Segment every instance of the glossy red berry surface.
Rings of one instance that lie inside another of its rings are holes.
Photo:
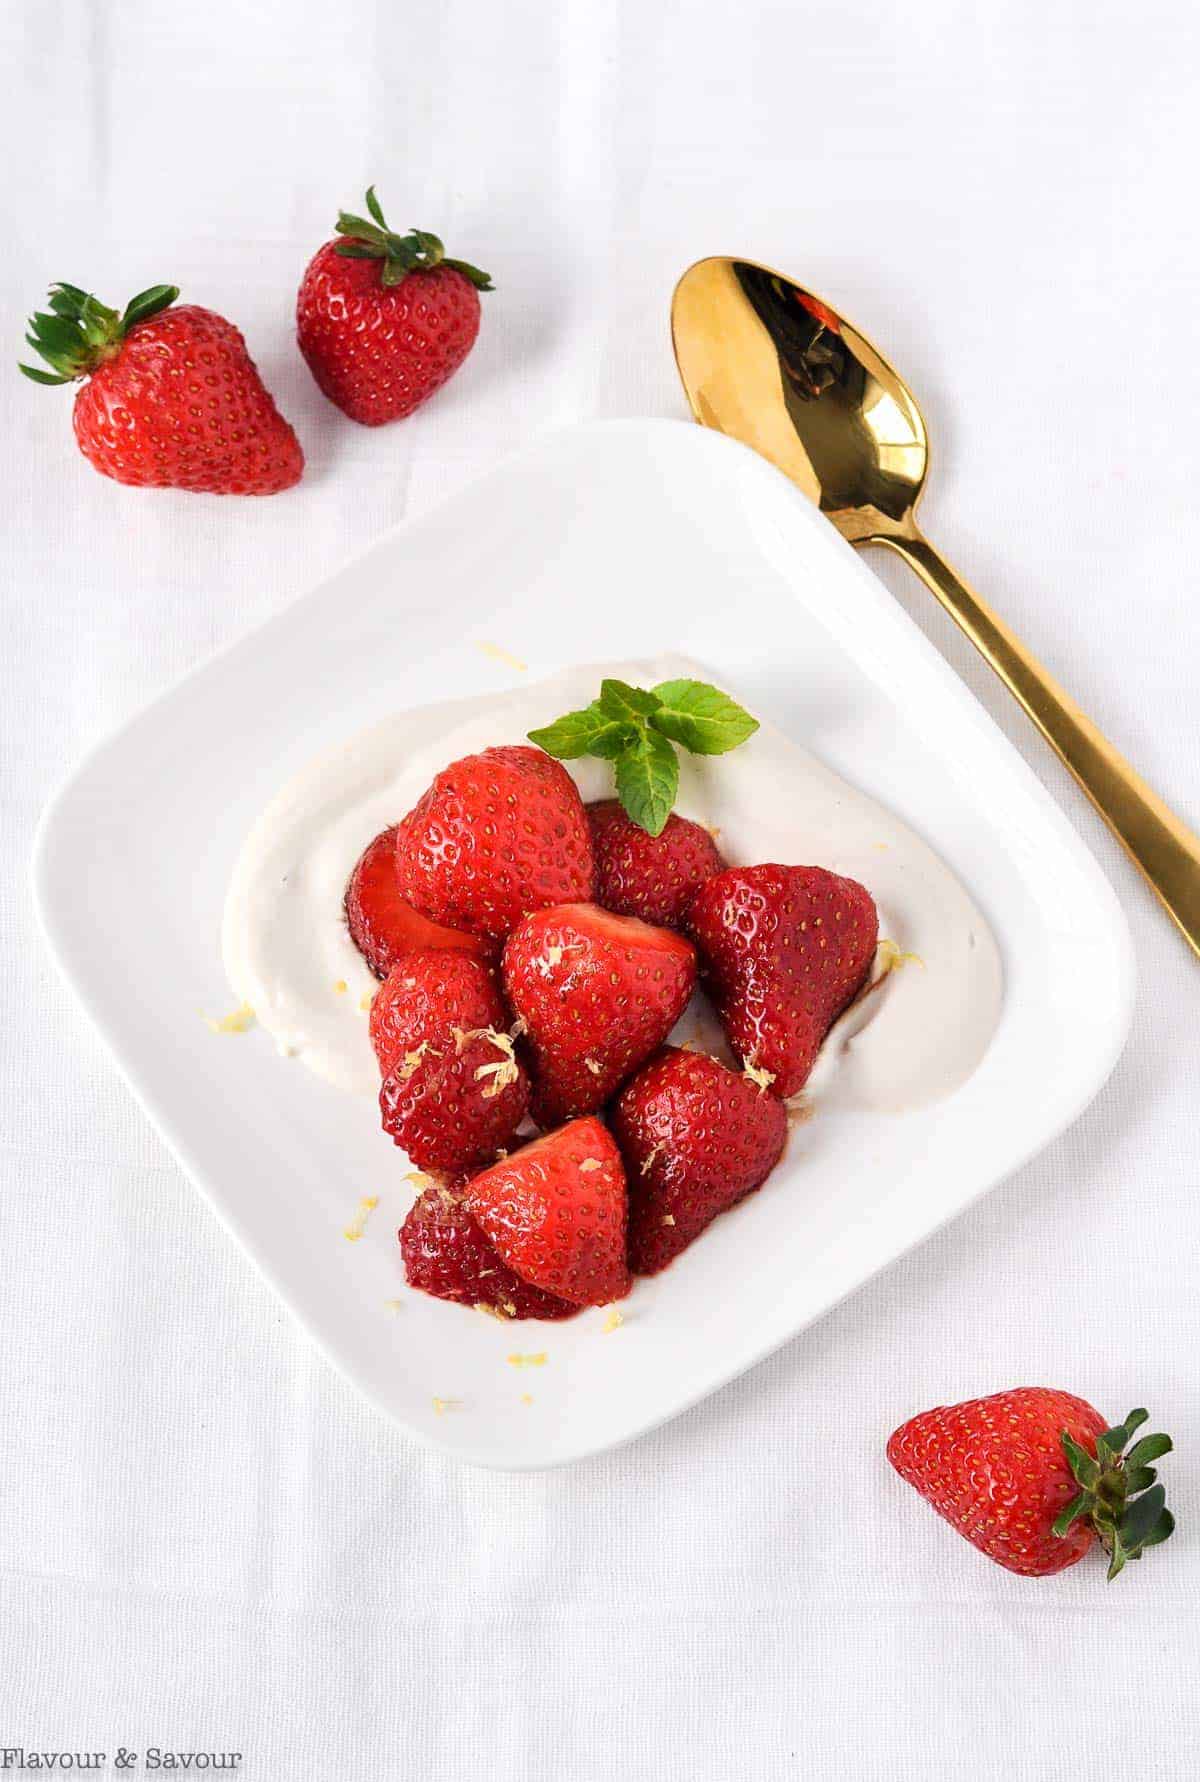
[[[688,1004],[696,981],[695,951],[689,942],[672,930],[614,914],[593,904],[573,903],[534,913],[523,919],[507,940],[502,961],[503,982],[511,1007],[524,1024],[535,1084],[534,1117],[542,1127],[601,1108],[648,1056],[660,1046]]]
[[[601,1121],[590,1117],[566,1125],[473,1178],[464,1189],[465,1202],[500,1255],[521,1278],[578,1305],[607,1303],[628,1293],[630,1281],[626,1260],[626,1181],[620,1153]]]
[[[647,922],[679,927],[698,887],[724,868],[724,861],[710,832],[698,823],[670,814],[659,836],[652,836],[631,818],[616,798],[587,805],[596,863],[595,901],[615,913],[635,916]]]
[[[441,949],[406,956],[394,967],[371,1006],[370,1035],[384,1075],[379,1099],[383,1127],[420,1170],[451,1173],[478,1168],[510,1145],[528,1106],[528,1080],[507,1031],[509,1016],[490,967],[463,952]]]
[[[415,951],[441,949],[464,951],[487,960],[497,949],[485,938],[430,922],[401,897],[397,879],[396,848],[399,825],[395,825],[376,836],[358,860],[347,886],[344,907],[351,936],[374,975],[384,979],[397,961]]]
[[[887,1445],[888,1458],[903,1478],[970,1543],[1007,1570],[1031,1576],[1049,1576],[1077,1562],[1091,1545],[1096,1535],[1090,1521],[1078,1520],[1062,1538],[1052,1532],[1052,1523],[1079,1490],[1061,1443],[1063,1430],[1092,1456],[1107,1421],[1087,1402],[1064,1391],[1024,1387],[922,1412],[895,1430]]]
[[[174,487],[202,493],[260,495],[278,493],[299,481],[305,461],[296,436],[262,383],[239,330],[216,313],[190,304],[168,308],[129,329],[114,357],[96,367],[75,398],[74,427],[80,449],[97,470],[118,482],[139,486]]]
[[[708,1055],[664,1047],[624,1088],[611,1110],[612,1129],[626,1166],[629,1196],[628,1252],[631,1269],[638,1274],[655,1274],[682,1252],[717,1216],[758,1188],[779,1160],[787,1139],[787,1116],[779,1099]]]
[[[398,1233],[408,1284],[438,1298],[489,1309],[508,1319],[561,1319],[573,1317],[581,1308],[527,1283],[502,1260],[462,1201],[460,1188],[432,1186],[421,1193]]]
[[[396,852],[400,894],[430,919],[501,940],[531,910],[592,896],[593,858],[590,830],[577,788],[565,768],[538,749],[526,746],[494,747],[459,760],[441,772],[401,826]]]
[[[806,1081],[828,1029],[861,988],[870,970],[878,939],[878,919],[873,899],[861,884],[818,867],[768,864],[728,869],[712,878],[697,891],[688,913],[686,928],[700,951],[703,977],[734,1051],[746,1063],[771,1074],[773,1091],[784,1098],[797,1092]]]
[[[461,365],[476,340],[480,323],[480,297],[469,279],[452,266],[412,271],[394,288],[382,283],[382,260],[346,258],[333,240],[319,250],[304,273],[297,299],[297,340],[302,353],[323,393],[353,420],[372,427],[405,417],[436,392]]]

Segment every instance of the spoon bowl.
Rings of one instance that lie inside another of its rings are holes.
[[[930,464],[927,432],[915,399],[895,370],[856,328],[821,298],[779,272],[743,259],[711,256],[694,264],[679,280],[672,303],[672,331],[677,365],[695,419],[738,439],[771,461],[823,510],[851,544],[885,544],[906,559],[988,661],[1045,736],[1123,845],[1191,946],[1200,956],[1200,841],[1141,778],[1011,630],[922,535],[914,516]]]
[[[676,361],[696,419],[736,436],[773,462],[827,512],[843,535],[858,543],[905,523],[918,501],[928,470],[928,436],[919,409],[900,377],[863,336],[815,294],[772,270],[737,259],[711,258],[699,262],[683,275],[675,292],[672,319]]]

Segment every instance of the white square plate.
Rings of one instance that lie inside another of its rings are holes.
[[[1126,1036],[1133,962],[1125,922],[1111,890],[1063,815],[963,685],[834,530],[772,467],[737,445],[688,423],[630,421],[586,425],[543,439],[429,516],[408,524],[159,700],[89,758],[46,813],[34,862],[38,905],[53,951],[157,1127],[250,1256],[337,1366],[413,1435],[473,1463],[524,1469],[575,1460],[646,1431],[743,1371],[1001,1180],[1076,1117],[1105,1081]],[[1004,957],[1005,995],[1000,1025],[980,1068],[949,1100],[910,1113],[813,1122],[780,1170],[789,1191],[757,1195],[661,1276],[637,1286],[621,1329],[605,1335],[597,1311],[562,1326],[506,1326],[404,1289],[395,1232],[411,1195],[369,1107],[279,1059],[264,1032],[216,1039],[196,1014],[229,1006],[218,944],[223,897],[233,860],[260,807],[308,759],[398,709],[494,690],[519,678],[472,646],[496,640],[542,676],[570,663],[682,650],[709,666],[760,712],[918,830],[962,877],[992,926]],[[381,1197],[360,1243],[341,1234],[364,1193]],[[507,1365],[512,1350],[547,1350],[548,1363],[530,1373]]]

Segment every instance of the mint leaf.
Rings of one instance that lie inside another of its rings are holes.
[[[599,698],[586,707],[563,715],[551,724],[527,733],[530,741],[561,761],[590,755],[614,762],[617,794],[627,814],[649,834],[657,837],[666,825],[678,790],[679,766],[674,743],[698,754],[721,754],[737,746],[759,728],[758,722],[727,694],[703,682],[686,679],[665,682],[652,691],[630,685],[613,677],[602,680]]]
[[[601,684],[599,707],[613,720],[639,723],[658,709],[660,702],[655,694],[629,685],[617,679],[604,679]]]
[[[549,726],[529,732],[528,739],[549,754],[559,759],[573,759],[587,754],[613,760],[636,736],[633,726],[615,722],[594,703],[587,708],[565,714]]]
[[[758,722],[733,699],[716,687],[689,678],[662,683],[653,690],[661,704],[649,716],[649,722],[659,731],[695,754],[717,754],[727,752],[742,743],[758,729]]]
[[[646,728],[637,739],[626,747],[615,760],[616,788],[621,804],[632,819],[651,836],[658,836],[665,826],[675,800],[679,775],[678,757],[669,741],[652,730]]]

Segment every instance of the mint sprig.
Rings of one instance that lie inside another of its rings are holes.
[[[604,679],[598,699],[582,709],[567,713],[548,726],[529,732],[529,740],[554,757],[565,760],[591,756],[614,762],[617,796],[630,818],[654,837],[661,833],[671,812],[678,788],[679,766],[674,744],[696,754],[714,755],[736,748],[758,729],[758,721],[726,693],[706,683],[689,679],[668,680],[647,691],[616,679]]]

